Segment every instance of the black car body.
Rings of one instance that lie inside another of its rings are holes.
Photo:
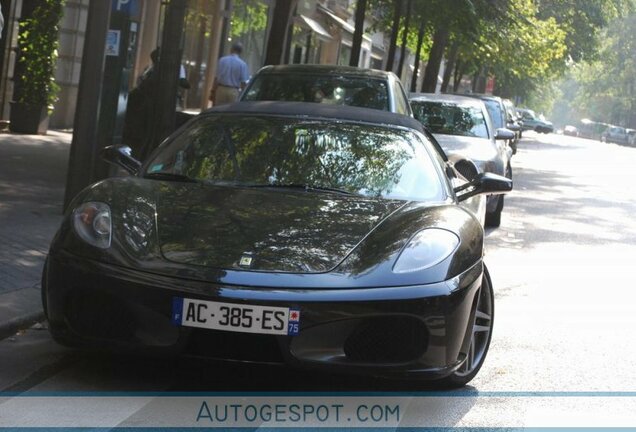
[[[121,149],[107,148],[107,156],[135,175],[104,180],[85,189],[74,199],[50,248],[43,276],[43,301],[53,337],[63,344],[182,353],[226,360],[252,361],[382,376],[440,379],[447,386],[463,385],[477,373],[486,354],[492,328],[493,292],[483,261],[483,229],[473,214],[458,205],[458,199],[512,188],[509,180],[481,174],[468,182],[436,152],[414,119],[374,110],[301,103],[240,103],[215,108],[197,117],[160,146],[141,167]],[[463,172],[470,176],[470,164],[463,160]]]
[[[250,81],[240,98],[241,101],[291,101],[353,106],[382,110],[412,116],[411,110],[406,93],[399,79],[393,72],[345,66],[303,64],[305,65],[288,65],[266,66],[260,69]]]

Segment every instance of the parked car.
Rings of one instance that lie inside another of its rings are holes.
[[[391,72],[345,66],[325,65],[281,65],[277,66],[265,66],[256,73],[240,97],[241,101],[282,101],[315,102],[327,104],[356,106],[377,109],[412,116],[406,92],[397,76]]]
[[[545,133],[545,134],[554,132],[554,127],[552,123],[546,120],[542,116],[538,116],[533,110],[527,109],[518,108],[517,111],[521,114],[523,123],[522,130],[533,130],[539,133]]]
[[[437,94],[412,94],[410,100],[414,115],[434,136],[451,160],[466,158],[474,162],[480,172],[490,172],[512,179],[512,171],[511,162],[512,150],[504,141],[514,138],[514,133],[504,128],[496,128],[493,124],[483,100],[461,96]],[[504,201],[504,195],[493,195],[488,197],[485,221],[486,226],[496,227],[500,225]]]
[[[470,94],[461,95],[463,96],[476,98],[482,100],[486,106],[487,110],[495,129],[501,129],[505,128],[514,132],[515,134],[513,138],[506,141],[512,150],[512,154],[516,153],[517,145],[520,135],[516,135],[521,132],[521,128],[508,113],[503,99],[499,97],[490,95],[470,93]]]
[[[600,140],[602,135],[610,126],[606,123],[598,122],[587,119],[582,119],[577,125],[580,137],[589,139]]]
[[[103,157],[131,173],[129,177],[110,178],[84,189],[72,202],[51,245],[43,273],[42,296],[51,334],[59,343],[75,346],[126,349],[150,349],[156,353],[184,353],[223,359],[286,364],[291,366],[387,377],[434,380],[441,386],[456,387],[469,383],[484,363],[492,332],[494,301],[492,284],[484,263],[484,231],[472,213],[459,206],[460,202],[479,194],[504,193],[512,188],[511,180],[485,172],[466,179],[439,155],[413,118],[376,110],[308,103],[254,103],[223,105],[203,113],[164,142],[143,164],[133,159],[126,148],[107,147]]]
[[[624,127],[616,126],[611,125],[606,131],[602,133],[600,138],[601,142],[605,142],[621,144],[629,144],[629,137],[627,131]]]
[[[517,146],[519,141],[522,137],[522,126],[523,122],[521,116],[518,115],[516,108],[513,102],[509,99],[502,99],[506,111],[507,123],[506,128],[514,132],[516,136],[513,142],[512,146],[513,154],[516,154],[517,150]]]
[[[566,125],[563,130],[563,135],[578,137],[579,135],[579,131],[577,127],[572,125]]]

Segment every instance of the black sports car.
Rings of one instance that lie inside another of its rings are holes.
[[[489,344],[493,321],[493,291],[483,258],[483,230],[477,218],[458,203],[480,194],[504,193],[512,187],[511,180],[491,174],[479,174],[467,160],[450,167],[413,118],[376,110],[305,103],[245,102],[212,109],[195,118],[162,144],[142,165],[120,147],[105,148],[104,157],[131,172],[129,177],[110,178],[90,186],[75,197],[50,248],[43,276],[43,301],[53,337],[62,344],[189,354],[231,360],[283,363],[294,366],[391,377],[413,377],[436,380],[443,386],[463,386],[482,366]]]

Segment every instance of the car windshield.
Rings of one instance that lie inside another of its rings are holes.
[[[411,101],[411,105],[416,119],[418,120],[433,133],[440,134],[465,136],[483,138],[489,138],[488,130],[483,112],[478,107],[445,102],[429,101]]]
[[[494,128],[501,128],[505,127],[503,123],[503,116],[500,104],[496,100],[485,99],[484,101],[487,109],[491,117],[493,124]]]
[[[413,132],[389,127],[327,120],[314,121],[268,116],[220,115],[201,118],[173,139],[163,144],[151,160],[146,164],[144,176],[165,180],[198,181],[220,185],[249,187],[304,186],[309,190],[335,190],[367,196],[422,201],[444,199],[444,190],[440,175],[424,145],[422,136]]]
[[[243,101],[289,101],[322,103],[363,107],[388,111],[390,109],[387,82],[366,77],[352,77],[303,74],[262,74],[256,76],[253,82],[242,97]]]

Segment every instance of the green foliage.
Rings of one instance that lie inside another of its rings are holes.
[[[267,27],[268,16],[267,13],[267,6],[262,2],[254,0],[236,0],[234,3],[234,13],[232,17],[231,28],[231,36],[234,38],[240,37],[249,31],[264,31]]]
[[[31,16],[19,23],[18,45],[20,53],[18,62],[22,72],[20,90],[15,101],[31,105],[48,106],[49,112],[57,100],[57,94],[60,88],[55,82],[54,73],[57,57],[59,22],[62,16],[64,0],[39,0]]]
[[[636,128],[636,14],[610,22],[607,30],[601,34],[600,48],[598,58],[593,61],[573,66],[569,79],[562,82],[561,87],[565,89],[572,88],[571,95],[566,107],[559,107],[561,111],[575,113],[580,118],[586,117],[595,120]]]

